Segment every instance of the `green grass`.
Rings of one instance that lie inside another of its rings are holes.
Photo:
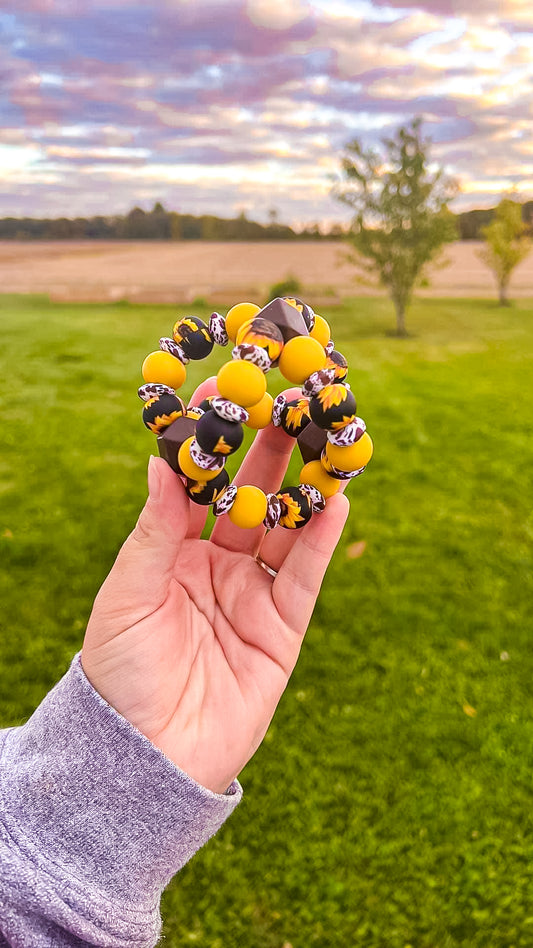
[[[366,474],[349,487],[353,511],[326,580],[300,661],[263,746],[241,776],[246,797],[235,815],[169,886],[163,898],[166,945],[320,948],[529,948],[533,944],[532,639],[533,302],[524,301],[505,311],[486,301],[425,300],[414,303],[409,322],[413,337],[402,341],[385,335],[394,320],[386,300],[358,299],[328,313],[337,345],[349,358],[351,383],[377,449]],[[172,324],[177,312],[171,307],[52,305],[44,298],[0,298],[3,358],[0,475],[1,720],[5,724],[21,723],[64,670],[80,645],[92,599],[145,497],[145,463],[155,440],[141,425],[137,366]],[[214,357],[191,371],[187,391],[218,364]],[[361,559],[348,559],[347,546],[364,539],[367,549]],[[276,371],[269,390],[284,387]]]

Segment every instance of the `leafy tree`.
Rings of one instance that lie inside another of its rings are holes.
[[[479,257],[493,272],[497,282],[500,305],[510,305],[508,297],[508,289],[512,271],[530,252],[532,244],[531,239],[528,235],[528,228],[523,222],[521,204],[509,198],[503,198],[496,209],[493,219],[489,225],[481,229],[481,233],[487,243],[479,252]]]
[[[383,138],[381,150],[365,149],[361,141],[356,139],[348,144],[342,162],[342,177],[334,192],[337,198],[354,209],[355,213],[348,238],[357,253],[350,258],[360,268],[362,257],[368,271],[378,276],[381,285],[385,287],[395,306],[397,335],[406,335],[405,316],[415,285],[424,278],[427,265],[436,259],[444,245],[457,237],[455,218],[446,205],[457,192],[455,183],[444,177],[442,170],[431,171],[429,155],[430,141],[422,139],[420,130],[421,118],[415,118],[408,126],[399,128],[393,138]]]

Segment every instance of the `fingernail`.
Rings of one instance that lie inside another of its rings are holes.
[[[149,496],[151,500],[156,501],[158,500],[161,492],[161,479],[156,460],[154,456],[150,456],[149,460],[147,477],[148,481],[148,486]]]

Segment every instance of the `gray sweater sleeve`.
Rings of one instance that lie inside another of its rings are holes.
[[[206,789],[177,768],[168,758],[102,699],[86,678],[77,655],[65,677],[54,687],[24,726],[0,732],[0,944],[16,948],[153,948],[161,932],[160,896],[170,879],[220,827],[239,802],[243,791],[236,780],[222,796]]]

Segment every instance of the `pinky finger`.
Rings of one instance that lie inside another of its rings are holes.
[[[295,631],[300,635],[304,634],[312,614],[322,581],[336,546],[339,540],[349,512],[349,500],[342,494],[336,494],[327,501],[325,510],[315,517],[303,528],[286,557],[272,586],[272,595],[280,617]]]

